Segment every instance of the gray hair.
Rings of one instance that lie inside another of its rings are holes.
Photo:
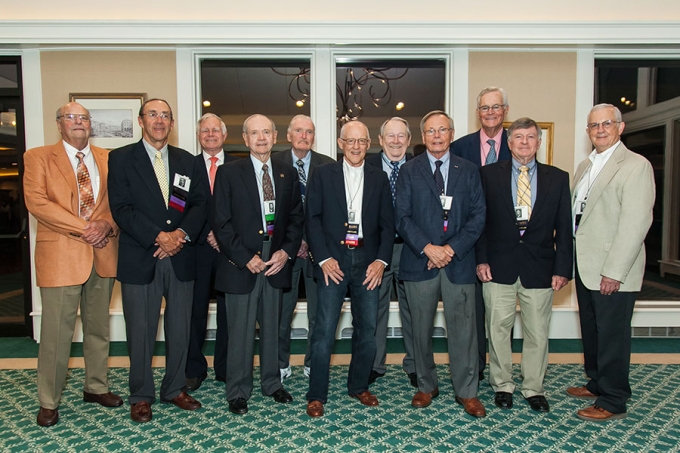
[[[506,93],[504,89],[499,87],[492,86],[488,86],[479,93],[477,97],[477,107],[480,107],[481,99],[484,95],[489,93],[496,92],[501,93],[503,101],[504,106],[507,107],[509,106],[508,98]]]
[[[204,121],[210,118],[214,118],[220,121],[223,135],[227,135],[227,127],[223,120],[217,115],[213,113],[206,113],[198,120],[197,125],[197,133],[200,133],[201,125]]]
[[[535,128],[537,132],[537,136],[538,140],[541,140],[542,134],[542,130],[534,120],[525,116],[514,121],[509,127],[507,131],[508,141],[510,143],[513,132],[518,129],[526,129]]]
[[[409,123],[404,119],[400,117],[393,117],[389,119],[388,119],[382,124],[380,128],[379,135],[384,138],[384,130],[387,124],[391,121],[395,121],[403,123],[406,127],[409,140],[410,140],[412,135],[410,129]]]
[[[596,111],[601,110],[608,108],[609,108],[613,109],[614,113],[615,119],[617,122],[622,122],[622,115],[620,110],[615,106],[611,104],[606,103],[603,103],[593,106],[588,115],[588,118],[590,118],[591,114]]]
[[[243,133],[247,135],[247,124],[249,120],[250,120],[256,116],[262,116],[269,120],[271,124],[272,132],[276,131],[276,127],[274,122],[270,118],[265,115],[259,114],[253,114],[246,118],[246,119],[243,124]]]
[[[291,130],[292,125],[296,120],[301,119],[306,119],[310,121],[315,129],[315,126],[311,118],[307,115],[302,114],[298,114],[291,119],[288,125],[287,132],[288,133],[290,133],[292,129]]]
[[[452,128],[451,129],[453,133],[454,127],[454,122],[452,118],[445,112],[440,110],[435,110],[426,114],[422,119],[420,123],[420,128],[421,134],[424,133],[424,126],[425,122],[433,116],[440,115],[444,116],[448,119],[450,128]]]

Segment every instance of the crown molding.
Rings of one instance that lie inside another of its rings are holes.
[[[665,45],[680,46],[680,21],[554,22],[377,22],[325,22],[173,21],[6,21],[0,21],[0,44],[7,45],[169,45],[285,44],[292,45],[332,44],[341,45],[365,44],[488,45]]]

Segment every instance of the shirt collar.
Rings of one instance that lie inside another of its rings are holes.
[[[75,156],[78,152],[82,152],[85,156],[88,156],[90,152],[90,145],[88,141],[88,143],[84,149],[80,150],[77,149],[62,139],[63,145],[68,154]]]
[[[598,160],[607,160],[618,146],[621,142],[619,139],[614,145],[603,152],[602,153],[598,153],[596,149],[595,149],[590,153],[589,158],[591,162],[595,162],[596,158]]]
[[[224,162],[225,154],[223,150],[221,150],[213,157],[217,157],[218,161],[216,162]],[[206,163],[209,163],[212,156],[204,151],[202,151],[202,154],[204,159]]]
[[[387,166],[392,166],[392,162],[393,162],[386,154],[384,150],[380,152],[382,153],[381,154],[383,161],[387,163],[389,165]],[[406,160],[406,154],[404,154],[404,156],[398,161],[400,167]]]
[[[312,150],[308,151],[305,157],[301,159],[306,167],[309,164],[311,160]],[[294,166],[297,166],[297,162],[299,159],[295,154],[295,153],[291,147],[291,153],[292,159]]]
[[[533,172],[536,166],[536,161],[534,157],[528,164],[525,165],[527,166],[530,173]],[[519,172],[520,167],[523,166],[522,164],[513,158],[512,159],[512,163],[513,169],[518,172]]]
[[[434,163],[438,160],[442,161],[443,164],[447,164],[450,159],[450,153],[448,150],[440,159],[436,159],[435,157],[431,155],[429,151],[426,151],[427,156],[432,166],[433,166],[437,165]]]

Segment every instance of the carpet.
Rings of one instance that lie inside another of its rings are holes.
[[[409,405],[414,392],[400,366],[390,365],[386,375],[370,387],[380,400],[380,407],[368,408],[346,395],[347,366],[332,366],[329,398],[324,418],[312,419],[306,415],[304,398],[308,382],[303,376],[301,367],[294,367],[294,375],[284,384],[296,400],[288,405],[279,404],[260,394],[257,368],[255,389],[246,416],[229,414],[224,395],[224,384],[208,378],[193,395],[203,403],[203,409],[188,413],[168,404],[155,403],[153,421],[142,425],[131,422],[128,405],[112,409],[82,402],[83,369],[71,369],[61,405],[59,425],[43,429],[34,423],[38,408],[35,370],[0,370],[0,451],[7,452],[241,452],[323,452],[417,452],[680,452],[680,365],[634,365],[630,368],[633,396],[629,402],[629,414],[626,419],[600,424],[581,421],[573,413],[589,404],[568,397],[564,392],[565,387],[585,383],[580,365],[550,365],[545,384],[552,412],[545,414],[534,413],[516,390],[513,410],[501,410],[493,405],[493,392],[486,380],[480,384],[479,396],[487,409],[487,418],[473,419],[455,403],[447,366],[439,365],[440,395],[428,409],[414,409]],[[110,369],[110,389],[126,397],[128,368]],[[154,369],[156,384],[160,385],[164,369]],[[515,380],[519,383],[519,366],[514,366]]]

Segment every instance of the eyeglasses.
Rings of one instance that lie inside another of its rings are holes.
[[[161,112],[152,111],[144,113],[143,112],[142,116],[147,116],[152,119],[155,119],[160,117],[163,121],[172,119],[172,114],[168,112]]]
[[[366,146],[370,143],[370,139],[362,138],[358,139],[350,138],[351,139],[340,138],[343,142],[352,147],[357,143],[361,146]]]
[[[592,131],[597,131],[601,125],[604,129],[610,129],[613,125],[621,123],[619,122],[621,121],[606,120],[605,121],[599,122],[588,123],[587,128]]]
[[[505,105],[503,104],[495,104],[491,106],[486,105],[480,106],[476,109],[483,113],[487,113],[489,110],[493,110],[495,112],[499,112],[504,109]]]
[[[441,136],[442,135],[446,134],[452,130],[452,128],[449,128],[441,127],[438,129],[434,129],[432,128],[424,131],[424,134],[428,136],[433,136],[434,134],[438,132]]]
[[[57,116],[57,119],[63,118],[66,121],[72,122],[78,119],[82,122],[84,123],[86,122],[90,122],[91,118],[87,115],[81,114],[65,114]]]
[[[405,140],[407,137],[407,135],[405,134],[396,134],[390,133],[392,134],[387,134],[385,137],[385,139],[389,140],[393,140],[397,139],[401,141]]]

